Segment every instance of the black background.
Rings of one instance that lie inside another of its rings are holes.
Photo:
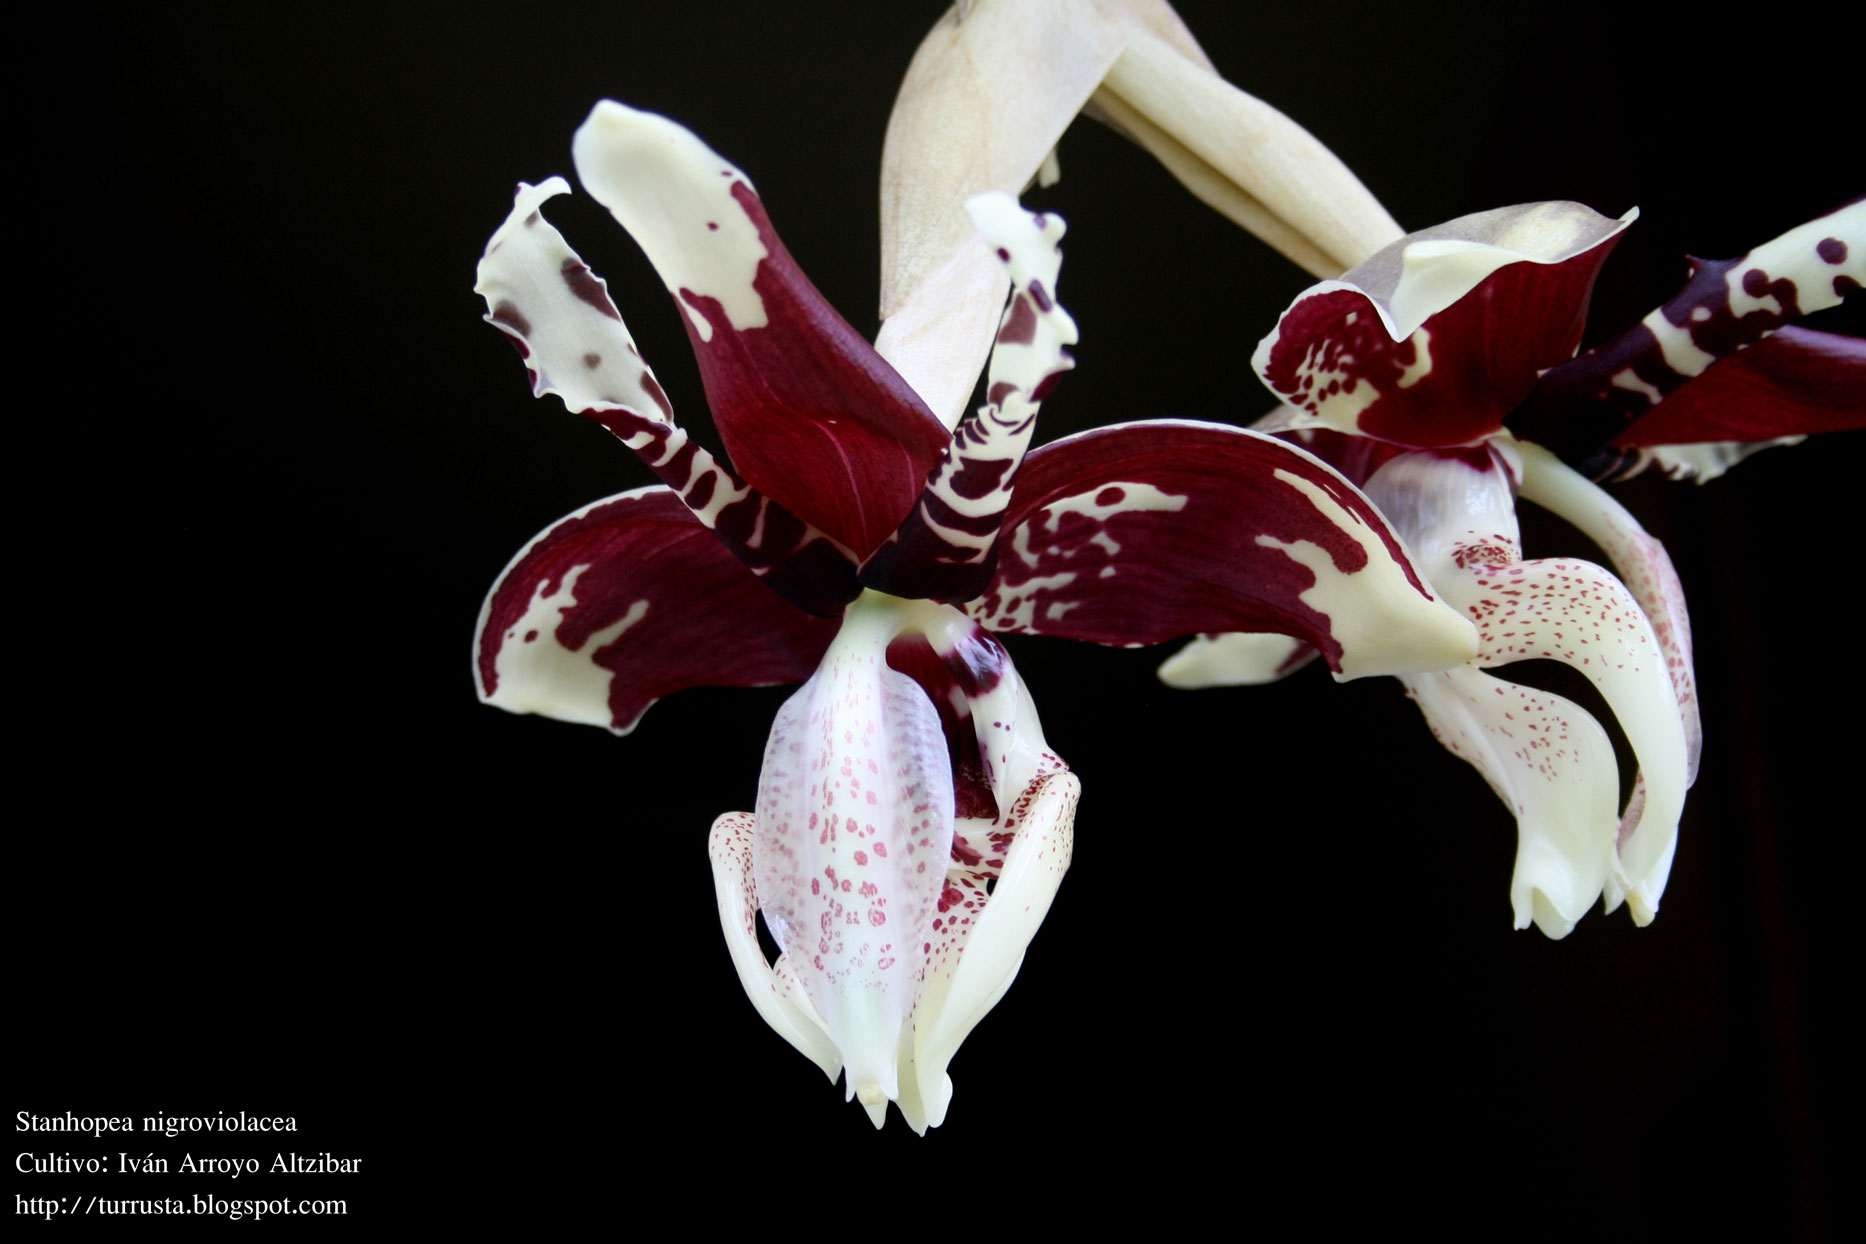
[[[950,1121],[922,1141],[893,1120],[884,1135],[755,1017],[719,935],[703,841],[714,815],[751,806],[764,737],[785,690],[682,692],[625,738],[477,706],[466,659],[480,596],[514,550],[555,517],[650,477],[599,428],[527,396],[523,372],[471,293],[474,265],[516,182],[569,171],[569,134],[603,95],[675,116],[749,173],[798,262],[860,330],[874,328],[878,152],[895,84],[939,4],[684,4],[555,6],[69,7],[43,46],[16,167],[20,529],[14,586],[21,845],[9,890],[11,1113],[295,1115],[297,1152],[365,1156],[365,1174],[310,1182],[15,1178],[21,1195],[347,1196],[354,1225],[626,1218],[646,1204],[785,1215],[837,1206],[892,1222],[1035,1211],[1061,1222],[1135,1210],[1168,1224],[1218,1212],[1226,1230],[1440,1227],[1549,1239],[1604,1227],[1661,1237],[1741,1221],[1807,1239],[1825,1235],[1847,900],[1837,865],[1860,687],[1845,586],[1857,560],[1845,462],[1858,435],[1766,454],[1706,488],[1641,481],[1620,496],[1670,546],[1691,599],[1707,744],[1661,918],[1648,930],[1594,913],[1562,944],[1510,929],[1511,818],[1474,773],[1441,751],[1390,679],[1336,686],[1317,668],[1272,688],[1183,695],[1153,681],[1160,653],[1011,641],[1056,747],[1085,783],[1074,867],[1016,985],[958,1055]],[[1858,191],[1839,121],[1855,115],[1816,12],[1791,29],[1674,32],[1624,9],[1342,3],[1180,6],[1222,72],[1317,132],[1409,227],[1539,197],[1645,212],[1604,272],[1592,335],[1623,326],[1677,286],[1683,252],[1732,256]],[[1307,277],[1193,201],[1135,147],[1085,121],[1061,145],[1062,183],[1032,199],[1069,219],[1061,297],[1082,327],[1077,370],[1045,407],[1039,438],[1151,415],[1248,422],[1269,406],[1247,358]],[[680,320],[632,244],[581,194],[552,217],[601,274],[689,428],[711,435]],[[237,1138],[127,1144],[20,1134],[18,1152],[258,1155],[280,1147]],[[1585,549],[1560,523],[1528,519],[1530,556]]]

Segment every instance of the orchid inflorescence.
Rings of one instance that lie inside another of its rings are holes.
[[[572,144],[580,182],[640,244],[682,313],[729,466],[688,438],[600,280],[542,216],[564,179],[522,186],[479,267],[489,319],[520,347],[534,387],[613,431],[663,482],[598,501],[548,527],[510,562],[481,612],[475,674],[485,702],[629,732],[657,697],[688,686],[802,683],[772,724],[753,811],[721,815],[709,839],[720,917],[739,978],[761,1016],[882,1124],[891,1101],[917,1132],[945,1120],[956,1048],[1009,986],[1070,862],[1079,782],[1045,740],[1032,698],[996,636],[1013,632],[1130,646],[1198,636],[1161,670],[1177,686],[1269,681],[1320,655],[1338,678],[1398,675],[1445,746],[1477,767],[1517,815],[1516,921],[1560,938],[1597,897],[1649,922],[1662,893],[1700,743],[1684,597],[1663,548],[1588,478],[1651,466],[1708,477],[1760,443],[1858,422],[1843,397],[1866,366],[1860,343],[1787,326],[1866,280],[1866,208],[1857,203],[1727,265],[1702,265],[1684,294],[1608,345],[1574,359],[1595,274],[1625,225],[1569,203],[1501,209],[1405,237],[1361,185],[1295,124],[1219,79],[1166,4],[1107,0],[1058,16],[1050,6],[983,0],[941,21],[911,66],[883,157],[883,330],[873,347],[829,306],[786,253],[748,177],[670,119],[601,102]],[[1118,424],[1032,448],[1039,411],[1068,370],[1077,326],[1058,301],[1060,219],[1022,210],[1011,195],[1054,170],[1055,139],[1085,106],[1137,139],[1200,195],[1326,280],[1296,299],[1254,360],[1282,407],[1252,429],[1174,420]],[[1483,671],[1533,656],[1566,661],[1597,684],[1642,767],[1626,809],[1606,732],[1576,704]],[[1601,545],[1619,574],[1573,559],[1523,561],[1513,505],[1520,494],[1569,519]],[[1057,50],[1005,100],[1009,55],[1034,39]],[[760,913],[781,954],[771,963],[757,940]],[[960,417],[985,366],[984,404]]]

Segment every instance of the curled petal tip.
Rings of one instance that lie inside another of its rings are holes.
[[[1280,634],[1235,632],[1195,637],[1159,667],[1158,676],[1164,684],[1179,689],[1261,685],[1279,680],[1304,664],[1316,652],[1300,639]]]
[[[859,1101],[877,1130],[884,1129],[887,1115],[888,1097],[886,1092],[880,1084],[873,1081],[865,1081],[854,1089],[854,1097]]]

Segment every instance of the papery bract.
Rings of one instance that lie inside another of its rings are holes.
[[[883,155],[881,332],[876,344],[949,426],[964,413],[1007,291],[1004,277],[954,206],[970,196],[992,190],[1018,194],[1035,179],[1048,186],[1060,175],[1054,147],[1079,112],[1102,120],[1150,152],[1195,194],[1317,276],[1333,276],[1402,233],[1390,216],[1335,155],[1293,120],[1222,79],[1178,16],[1164,0],[969,0],[950,9],[926,36],[907,71],[890,119]]]

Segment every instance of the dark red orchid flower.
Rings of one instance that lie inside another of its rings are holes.
[[[1069,862],[1078,783],[1044,741],[1032,701],[993,632],[1020,632],[1135,646],[1212,630],[1279,631],[1317,648],[1340,677],[1446,668],[1475,651],[1470,622],[1433,596],[1380,513],[1338,473],[1308,453],[1262,433],[1196,423],[1140,423],[1098,430],[1026,453],[1039,405],[1067,368],[1076,326],[1054,300],[1062,223],[990,194],[966,205],[978,230],[1010,274],[1012,296],[994,336],[985,405],[950,432],[892,366],[831,309],[787,255],[747,177],[674,122],[605,101],[578,132],[573,150],[581,181],[641,244],[683,312],[730,468],[687,438],[605,289],[540,212],[564,181],[522,187],[480,266],[478,291],[526,359],[534,389],[611,428],[664,482],[600,501],[550,526],[515,558],[490,593],[480,623],[475,675],[486,703],[629,731],[657,697],[688,686],[803,682],[771,729],[754,813],[721,816],[710,837],[720,914],[742,982],[766,1022],[860,1099],[879,1127],[892,1100],[917,1132],[942,1122],[952,1095],[946,1068],[959,1044],[1008,986]],[[783,955],[767,964],[754,932],[760,909]],[[719,762],[707,739],[694,739],[695,774]]]

